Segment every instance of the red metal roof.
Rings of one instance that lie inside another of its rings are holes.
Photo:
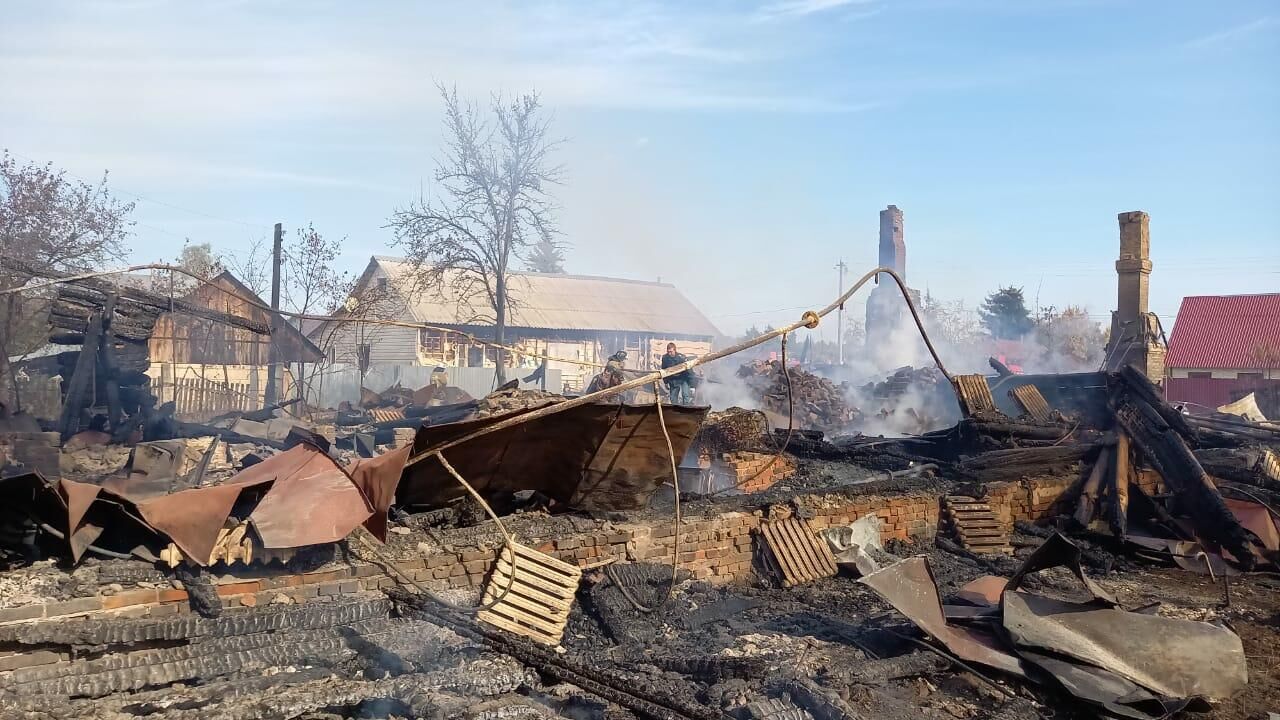
[[[1188,296],[1183,299],[1170,339],[1166,362],[1166,367],[1182,369],[1194,368],[1213,369],[1260,370],[1269,365],[1273,369],[1280,368],[1280,358],[1264,364],[1258,348],[1270,346],[1274,355],[1280,355],[1280,293],[1221,296]]]

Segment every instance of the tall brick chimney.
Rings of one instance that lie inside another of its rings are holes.
[[[1147,213],[1140,211],[1119,213],[1120,243],[1120,255],[1115,265],[1118,275],[1117,315],[1125,321],[1131,321],[1148,312],[1149,278],[1151,271],[1149,217]]]
[[[906,281],[906,254],[903,227],[903,212],[895,205],[890,205],[884,210],[880,211],[879,244],[879,266],[892,268]]]
[[[1106,369],[1115,371],[1125,364],[1132,364],[1156,383],[1163,379],[1165,347],[1161,337],[1159,321],[1149,310],[1149,282],[1151,273],[1149,215],[1141,211],[1119,213],[1120,253],[1115,265],[1118,277],[1117,305],[1112,319],[1111,334],[1106,351]]]
[[[865,326],[867,346],[874,348],[890,342],[892,333],[901,324],[905,311],[900,291],[889,276],[880,276],[867,301]],[[906,281],[906,255],[904,235],[903,212],[895,205],[890,205],[879,213],[879,266],[891,268]]]

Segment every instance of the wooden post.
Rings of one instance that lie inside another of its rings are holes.
[[[1111,511],[1110,526],[1116,538],[1122,540],[1127,536],[1127,510],[1129,502],[1129,489],[1132,473],[1132,466],[1130,458],[1130,440],[1128,434],[1122,430],[1117,433],[1117,444],[1115,448],[1115,456],[1112,493],[1111,498]]]
[[[81,412],[83,408],[86,392],[89,387],[97,357],[97,353],[102,334],[103,319],[101,313],[95,313],[90,316],[87,325],[84,340],[73,374],[67,386],[67,391],[58,427],[63,441],[67,440],[78,431]]]
[[[101,381],[103,383],[108,407],[108,431],[114,433],[122,419],[122,412],[119,389],[119,371],[111,329],[117,297],[116,293],[109,293],[104,308],[102,322],[102,338],[99,344],[99,361]]]
[[[1087,527],[1092,521],[1096,513],[1097,502],[1110,460],[1113,449],[1108,447],[1103,449],[1099,454],[1087,481],[1082,490],[1074,516],[1076,521],[1082,526]]]
[[[271,300],[272,315],[270,321],[272,331],[269,348],[269,362],[264,407],[270,407],[278,402],[279,384],[278,376],[280,356],[278,341],[278,311],[280,307],[282,242],[283,232],[281,223],[276,223],[274,227]]]

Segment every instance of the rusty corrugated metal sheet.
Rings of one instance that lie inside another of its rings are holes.
[[[388,422],[405,419],[403,408],[395,407],[386,407],[384,408],[376,408],[366,411],[374,423]]]
[[[495,497],[533,488],[562,503],[588,510],[634,510],[646,507],[652,494],[672,476],[665,442],[654,405],[622,405],[603,402],[576,407],[486,435],[445,451],[448,461],[482,494]],[[408,466],[395,492],[398,504],[436,506],[466,494],[434,458]],[[664,406],[664,417],[677,458],[683,457],[707,412],[706,407]],[[420,453],[529,409],[510,414],[423,427],[416,436],[414,448]]]
[[[1256,348],[1265,344],[1280,353],[1280,293],[1220,296],[1188,296],[1183,299],[1170,338],[1165,363],[1167,368],[1188,369],[1215,369],[1262,370],[1267,366],[1256,354]]]
[[[138,532],[157,535],[161,544],[172,541],[192,561],[205,565],[235,504],[261,492],[261,497],[247,517],[267,548],[299,547],[339,540],[374,515],[374,506],[361,489],[365,486],[380,488],[393,487],[403,465],[404,454],[398,456],[399,463],[372,463],[363,470],[359,482],[347,474],[333,459],[313,446],[303,444],[273,456],[241,472],[222,484],[160,495],[149,492],[133,497],[127,483],[115,483],[111,487],[61,480],[54,493],[49,486],[31,484],[50,524],[69,528],[68,542],[77,559],[89,544],[111,534],[117,540],[129,540],[126,550],[139,540]]]
[[[975,375],[953,375],[953,384],[956,390],[961,409],[966,417],[978,413],[992,413],[996,412],[995,402],[985,377],[976,373]]]
[[[1024,411],[1037,421],[1042,422],[1048,422],[1052,420],[1052,412],[1044,397],[1036,386],[1028,384],[1017,387],[1010,391],[1010,395]]]
[[[838,571],[835,559],[826,541],[815,534],[806,521],[800,518],[788,518],[783,520],[761,523],[760,535],[779,574],[783,587],[789,587],[835,575]]]

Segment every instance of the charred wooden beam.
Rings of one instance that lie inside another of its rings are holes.
[[[378,599],[260,608],[252,612],[242,611],[227,613],[216,618],[206,618],[193,614],[162,618],[119,618],[88,619],[73,623],[52,621],[0,626],[0,644],[85,646],[90,645],[124,645],[218,637],[229,637],[288,630],[302,630],[346,625],[371,618],[387,617],[391,605],[384,599]]]
[[[183,300],[136,288],[124,286],[117,287],[106,281],[98,279],[70,280],[62,290],[68,290],[72,286],[71,292],[88,291],[104,296],[111,291],[117,291],[120,297],[160,312],[177,312],[241,328],[260,335],[271,335],[271,329],[268,324],[231,314],[221,312]],[[0,256],[0,264],[13,270],[30,276],[51,279],[64,279],[72,276],[67,273],[52,270],[8,255]]]
[[[1280,477],[1272,477],[1271,466],[1275,461],[1268,455],[1270,451],[1257,447],[1249,448],[1207,448],[1194,451],[1196,458],[1211,476],[1222,479],[1280,492]]]
[[[1046,425],[1037,425],[1012,421],[998,421],[970,418],[961,422],[968,423],[981,434],[999,437],[1003,436],[1016,438],[1046,440],[1059,440],[1065,437],[1070,431],[1069,427]]]
[[[68,384],[58,428],[64,441],[70,438],[79,428],[80,415],[85,403],[85,398],[96,362],[97,351],[102,333],[102,316],[96,315],[89,319],[85,334],[85,339],[77,360],[75,369]]]
[[[1084,527],[1088,526],[1096,515],[1098,501],[1108,469],[1114,452],[1114,448],[1104,448],[1095,462],[1088,478],[1083,487],[1073,516],[1077,523]]]
[[[1161,475],[1169,487],[1178,493],[1181,503],[1192,519],[1198,535],[1227,549],[1246,570],[1252,570],[1256,560],[1248,535],[1225,504],[1222,497],[1179,431],[1166,422],[1166,413],[1159,411],[1143,398],[1129,392],[1121,392],[1115,400],[1117,421],[1129,435],[1134,446]],[[1170,410],[1166,404],[1160,401],[1161,405]]]
[[[1125,364],[1118,373],[1121,379],[1134,396],[1142,400],[1152,409],[1157,412],[1163,421],[1180,435],[1192,447],[1196,447],[1198,443],[1197,433],[1186,416],[1171,406],[1165,401],[1162,393],[1145,374],[1132,365]]]
[[[1122,540],[1127,536],[1127,517],[1129,501],[1129,489],[1133,480],[1133,473],[1131,459],[1131,445],[1128,435],[1122,431],[1117,434],[1117,442],[1114,452],[1114,459],[1111,483],[1109,524],[1114,536]]]
[[[102,314],[103,332],[108,336],[105,341],[99,343],[98,352],[98,362],[108,408],[108,427],[114,429],[119,425],[122,418],[119,381],[119,366],[116,359],[114,343],[109,339],[117,300],[117,296],[113,293],[108,295]]]

